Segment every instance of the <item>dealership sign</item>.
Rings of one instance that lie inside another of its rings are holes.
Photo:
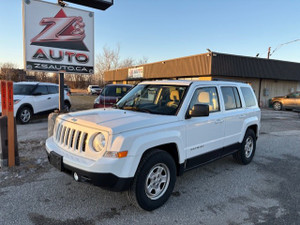
[[[132,68],[128,69],[128,78],[130,79],[143,78],[143,67],[138,67],[136,68]]]
[[[85,74],[92,74],[94,71],[94,16],[92,12],[66,7],[62,7],[56,4],[32,0],[23,0],[24,39],[24,58],[26,70],[35,70],[47,72],[61,72]]]

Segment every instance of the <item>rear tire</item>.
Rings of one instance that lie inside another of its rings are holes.
[[[277,111],[283,110],[282,109],[282,104],[279,102],[274,102],[273,105],[273,109]]]
[[[20,108],[17,113],[17,121],[22,124],[26,124],[30,122],[31,119],[33,114],[32,109],[26,106],[21,108]]]
[[[252,129],[248,129],[245,135],[239,151],[233,154],[233,158],[240,164],[245,165],[249,164],[252,160],[254,156],[256,148],[256,137],[255,133]]]
[[[164,151],[158,149],[154,149],[145,155],[142,159],[138,168],[132,184],[128,192],[128,197],[131,202],[135,205],[145,210],[150,211],[158,208],[164,204],[169,198],[174,188],[176,180],[176,166],[174,161],[171,155]]]

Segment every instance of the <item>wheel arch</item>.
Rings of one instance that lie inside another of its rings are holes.
[[[173,143],[168,143],[155,146],[146,150],[142,155],[140,159],[140,163],[141,161],[145,155],[149,153],[149,152],[154,150],[157,149],[165,151],[171,155],[175,163],[176,167],[176,171],[177,175],[181,175],[181,173],[179,159],[180,156],[179,155],[178,147],[176,143],[172,142]]]
[[[19,113],[22,108],[26,107],[30,108],[33,114],[35,113],[34,109],[32,105],[28,103],[25,103],[21,105],[18,109],[16,113],[16,115]]]
[[[243,143],[242,142],[246,133],[248,129],[252,129],[254,131],[256,138],[256,140],[259,136],[259,128],[260,130],[259,123],[259,119],[257,118],[250,118],[246,120],[244,124],[243,128],[239,141],[239,143]]]

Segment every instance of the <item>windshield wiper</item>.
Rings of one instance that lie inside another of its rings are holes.
[[[127,110],[137,111],[140,112],[144,112],[152,114],[153,112],[148,109],[135,107],[131,106],[124,106],[126,107],[122,107],[122,109]]]

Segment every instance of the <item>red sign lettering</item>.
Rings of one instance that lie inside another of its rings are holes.
[[[9,81],[7,83],[7,104],[8,112],[13,112],[14,107],[13,92],[13,82]]]
[[[6,110],[7,110],[6,94],[6,81],[1,81],[1,100],[2,104],[1,102],[2,108],[2,114],[4,115]]]

